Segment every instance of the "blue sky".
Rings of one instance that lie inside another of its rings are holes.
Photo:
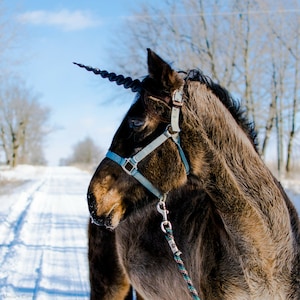
[[[3,5],[11,15],[10,19],[19,27],[22,37],[18,39],[18,46],[17,55],[23,58],[23,63],[16,69],[35,93],[40,95],[40,102],[51,108],[51,124],[59,128],[48,137],[45,150],[46,158],[51,165],[58,163],[60,158],[68,157],[72,152],[72,146],[89,135],[105,151],[109,145],[114,132],[128,108],[135,95],[130,92],[122,92],[121,88],[105,81],[73,65],[74,61],[97,67],[114,71],[114,64],[109,53],[110,48],[119,46],[114,44],[113,39],[116,32],[124,29],[124,19],[132,14],[135,6],[143,0],[128,1],[124,0],[115,0],[111,1],[95,0],[84,1],[80,0],[64,1],[53,0],[49,1],[33,0],[4,0]],[[141,76],[145,74],[147,70],[141,69]],[[112,101],[114,97],[125,98]]]

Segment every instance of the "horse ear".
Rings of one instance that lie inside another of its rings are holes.
[[[147,49],[148,53],[148,67],[149,77],[153,79],[157,82],[161,84],[162,84],[163,88],[171,92],[175,90],[180,88],[183,84],[183,80],[176,71],[174,71],[168,63],[167,63],[154,52],[150,49],[149,48]]]

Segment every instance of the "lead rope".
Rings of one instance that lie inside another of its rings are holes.
[[[166,209],[166,205],[165,201],[166,201],[167,194],[164,194],[162,198],[161,197],[157,205],[157,211],[163,216],[163,220],[161,223],[161,229],[165,235],[165,237],[173,254],[174,259],[183,278],[187,284],[189,292],[191,293],[193,299],[196,300],[201,300],[195,288],[182,260],[180,256],[182,253],[178,248],[174,238],[171,222],[167,219],[168,210]]]

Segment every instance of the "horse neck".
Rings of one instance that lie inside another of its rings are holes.
[[[248,247],[247,251],[253,249],[252,241],[256,241],[256,246],[265,258],[265,263],[274,261],[274,255],[287,255],[280,252],[283,248],[274,249],[274,240],[280,240],[285,244],[291,243],[290,226],[289,216],[282,193],[276,184],[272,175],[260,158],[248,136],[238,124],[224,105],[205,85],[193,81],[189,86],[189,99],[185,109],[182,132],[189,130],[188,134],[182,134],[182,143],[190,159],[192,174],[196,176],[200,185],[208,194],[230,233],[237,238],[243,236],[248,236],[247,240],[252,242],[248,245],[239,244],[241,248]],[[287,239],[282,239],[283,235]]]
[[[189,100],[186,105],[185,120],[187,127],[188,134],[185,136],[191,137],[193,146],[192,152],[197,152],[197,155],[191,155],[191,159],[194,160],[194,170],[200,178],[204,177],[208,166],[208,173],[215,172],[221,168],[226,173],[231,173],[235,177],[239,177],[253,172],[252,176],[261,176],[261,172],[266,173],[266,177],[271,177],[269,171],[267,170],[248,136],[238,124],[229,111],[219,99],[203,84],[196,82],[189,83]]]

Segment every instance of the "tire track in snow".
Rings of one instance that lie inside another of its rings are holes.
[[[75,169],[62,169],[60,174],[54,175],[49,183],[49,189],[47,193],[47,199],[52,204],[48,211],[52,218],[51,224],[52,224],[47,243],[47,249],[44,254],[42,269],[42,274],[38,289],[37,299],[45,299],[52,298],[54,294],[56,299],[62,298],[73,299],[89,299],[89,293],[87,259],[87,224],[89,216],[85,199],[87,185],[90,179],[90,175],[79,171]]]
[[[46,182],[45,175],[41,179],[34,181],[31,187],[22,192],[10,209],[10,211],[4,223],[8,232],[9,239],[7,241],[2,247],[6,250],[0,265],[0,286],[4,287],[0,291],[0,299],[9,299],[22,298],[26,299],[24,295],[28,289],[18,287],[18,279],[14,280],[18,277],[20,271],[18,266],[20,260],[25,259],[25,268],[28,267],[27,263],[31,258],[27,257],[22,250],[25,246],[22,235],[27,226],[28,219],[28,215],[34,202],[36,195]],[[10,292],[16,290],[17,294]]]
[[[88,213],[85,198],[86,189],[90,176],[75,169],[67,168],[57,168],[49,172],[46,177],[33,188],[26,199],[22,198],[23,213],[18,213],[11,209],[10,213],[6,219],[6,227],[12,226],[9,235],[9,241],[5,245],[8,251],[2,260],[3,264],[0,268],[0,299],[13,299],[17,298],[32,299],[89,299],[89,293],[87,259],[87,243],[86,230],[88,219]]]
[[[34,198],[35,193],[38,192],[45,183],[45,178],[33,184],[33,186],[27,191],[22,193],[20,197],[17,200],[15,204],[11,206],[11,211],[3,222],[0,232],[2,238],[1,247],[6,249],[6,250],[10,249],[10,251],[7,251],[2,260],[0,260],[0,269],[2,269],[4,264],[8,259],[8,257],[13,255],[12,250],[15,245],[20,241],[20,232],[23,227],[25,218],[29,210],[31,205]]]

